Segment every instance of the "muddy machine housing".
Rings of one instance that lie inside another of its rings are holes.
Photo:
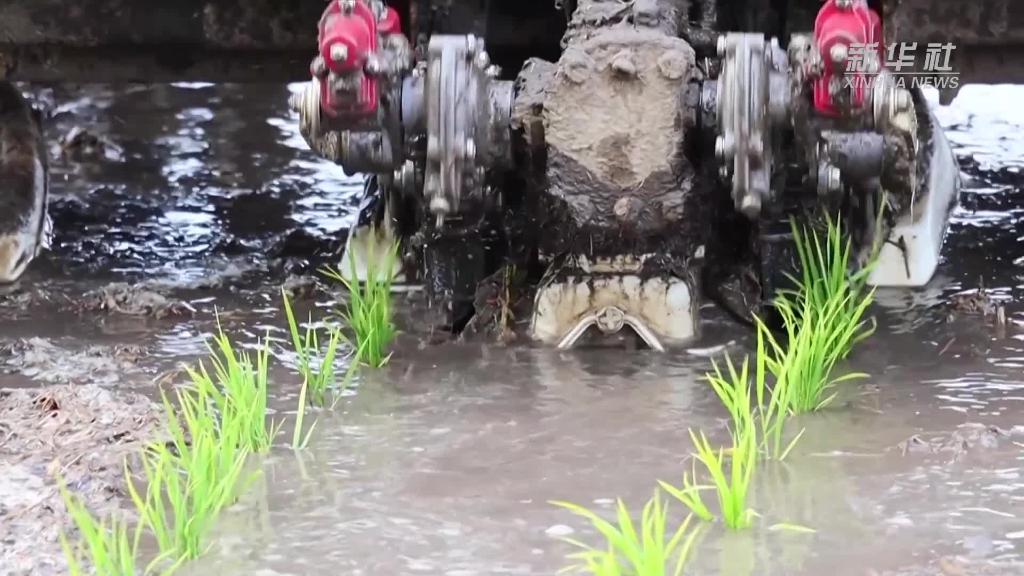
[[[397,206],[419,218],[416,234],[426,287],[453,325],[488,270],[482,269],[489,234],[532,242],[543,273],[533,298],[531,337],[567,349],[592,329],[611,335],[629,327],[653,350],[686,343],[698,334],[702,268],[725,238],[716,238],[713,223],[740,216],[753,228],[761,297],[779,286],[779,254],[785,255],[787,219],[841,213],[864,261],[874,246],[882,246],[880,261],[871,278],[875,285],[920,286],[929,281],[937,266],[948,214],[957,201],[958,177],[951,150],[920,95],[885,67],[882,19],[864,0],[830,0],[820,7],[812,32],[791,35],[787,48],[760,33],[715,33],[713,55],[704,55],[681,33],[683,3],[651,0],[628,3],[580,0],[571,16],[558,62],[529,59],[514,80],[505,80],[490,59],[483,39],[473,35],[432,35],[419,60],[401,32],[397,12],[377,0],[339,0],[330,4],[320,23],[319,53],[312,62],[312,81],[295,101],[304,135],[313,149],[351,171],[374,173],[383,208],[374,228],[354,229],[349,251],[395,235]],[[859,46],[863,65],[851,68],[849,60]],[[538,212],[517,217],[509,211],[530,207]]]
[[[47,81],[188,79],[226,81],[303,80],[305,84],[292,100],[304,138],[316,153],[368,178],[365,201],[345,251],[365,274],[366,262],[393,240],[401,243],[400,281],[423,288],[437,324],[455,333],[514,323],[535,340],[566,349],[591,336],[635,333],[650,348],[661,350],[689,342],[700,334],[700,306],[711,298],[745,319],[759,312],[793,267],[790,221],[819,226],[827,216],[840,217],[862,263],[876,247],[881,257],[870,279],[878,286],[922,286],[932,277],[959,186],[956,162],[917,84],[906,83],[907,70],[927,77],[923,50],[899,73],[891,68],[888,47],[904,43],[956,45],[952,62],[961,83],[1020,80],[1013,56],[1024,43],[1024,15],[995,0],[977,11],[947,0],[790,0],[559,0],[465,2],[460,0],[301,0],[289,3],[198,0],[158,11],[140,0],[84,0],[71,12],[55,0],[0,0],[0,78]],[[492,308],[511,308],[514,300],[526,309],[497,314]],[[954,98],[957,86],[944,86],[942,100]],[[984,14],[1000,17],[1000,27],[991,27]]]

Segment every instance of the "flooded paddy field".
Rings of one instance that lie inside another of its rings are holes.
[[[318,266],[336,259],[361,193],[361,182],[309,153],[286,106],[287,87],[187,85],[34,89],[47,112],[52,163],[53,244],[19,284],[0,293],[0,574],[59,574],[65,571],[56,532],[68,523],[53,477],[57,473],[98,512],[125,506],[122,460],[157,434],[158,392],[184,380],[180,366],[200,360],[218,320],[241,343],[253,344],[268,332],[281,345],[287,336],[279,299],[282,286],[295,295],[301,313],[325,314],[333,305],[335,288],[314,278]],[[571,549],[557,537],[594,538],[588,527],[548,501],[568,500],[611,513],[619,496],[637,511],[660,479],[677,483],[689,465],[689,427],[725,439],[726,414],[703,379],[711,351],[749,349],[751,332],[710,306],[704,309],[704,336],[694,349],[665,354],[619,350],[556,351],[519,345],[428,344],[414,314],[402,314],[405,332],[387,369],[363,371],[335,410],[320,412],[309,450],[294,452],[284,440],[255,466],[263,472],[219,522],[210,553],[183,569],[186,574],[333,574],[398,575],[556,574]],[[937,111],[958,153],[965,184],[937,276],[925,290],[882,290],[872,311],[879,330],[853,353],[849,367],[871,377],[845,388],[829,409],[798,419],[807,432],[787,462],[763,465],[754,488],[755,527],[734,535],[716,523],[702,532],[689,574],[971,575],[1024,573],[1024,194],[1023,87],[967,87],[952,106]],[[301,382],[279,361],[271,371],[271,403],[288,436]],[[811,527],[812,534],[768,530],[779,522]]]

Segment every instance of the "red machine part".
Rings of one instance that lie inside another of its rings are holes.
[[[387,7],[380,21],[366,0],[334,0],[327,7],[319,23],[319,51],[327,70],[336,75],[359,75],[370,56],[377,53],[380,43],[380,35],[401,34],[400,18],[394,9]],[[353,101],[338,101],[329,82],[321,82],[321,109],[330,117],[363,118],[376,114],[378,106],[378,80],[371,75],[363,74],[359,77],[360,84],[357,98]]]
[[[865,64],[874,57],[880,67],[884,61],[881,17],[867,5],[866,0],[828,0],[821,8],[816,18],[814,36],[819,53],[825,62],[820,76],[815,82],[813,89],[814,107],[821,115],[838,116],[843,112],[836,104],[830,89],[833,78],[840,78],[843,82],[843,90],[853,90],[852,104],[858,108],[864,104],[872,79],[878,72],[866,68]],[[839,48],[839,52],[850,55],[838,63],[832,60],[833,49],[841,45],[845,50]]]

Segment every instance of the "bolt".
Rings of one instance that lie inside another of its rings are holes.
[[[895,99],[896,108],[897,112],[904,112],[909,110],[912,104],[912,100],[909,92],[903,89],[898,89],[895,94],[896,98]]]
[[[757,219],[761,212],[761,196],[755,193],[749,193],[744,195],[740,203],[740,211],[751,220]]]
[[[720,58],[724,58],[726,54],[727,48],[727,40],[725,35],[719,35],[716,45],[717,54]]]
[[[374,55],[370,55],[367,59],[365,66],[365,70],[371,75],[380,75],[383,69],[383,66],[379,58]]]
[[[614,306],[609,306],[602,310],[599,314],[597,321],[598,328],[605,334],[611,334],[619,332],[625,324],[625,315],[623,311]]]
[[[477,152],[475,142],[472,138],[468,138],[465,143],[465,152],[466,158],[471,159],[475,159]]]
[[[322,56],[316,56],[313,60],[310,67],[312,75],[316,77],[322,78],[327,75],[328,71],[324,60]]]
[[[724,137],[718,136],[715,140],[715,155],[718,160],[723,163],[725,162],[725,155],[726,149]]]
[[[349,56],[349,51],[347,45],[339,42],[332,45],[330,49],[330,57],[333,62],[338,63],[343,63],[347,61]]]
[[[347,15],[349,15],[353,13],[355,9],[355,5],[356,1],[354,0],[344,0],[341,4],[342,11]]]
[[[490,64],[490,60],[489,55],[484,49],[477,54],[475,62],[478,67],[483,70],[486,70]]]
[[[756,159],[762,158],[764,151],[763,141],[758,133],[753,133],[749,142],[749,151],[751,156]]]
[[[848,48],[845,44],[837,43],[830,47],[829,56],[833,64],[837,66],[844,64],[847,60],[848,56]]]
[[[466,36],[466,48],[467,54],[472,55],[476,53],[477,49],[477,38],[472,34]]]
[[[826,186],[829,192],[838,192],[842,190],[843,186],[841,170],[838,167],[829,165],[826,171]]]
[[[492,65],[487,67],[486,71],[486,75],[491,78],[499,78],[501,71],[499,67],[495,65]]]
[[[450,212],[450,204],[447,199],[442,196],[434,196],[430,202],[430,211],[437,215],[441,216]]]
[[[849,10],[853,8],[854,0],[835,0],[835,6],[842,10]]]

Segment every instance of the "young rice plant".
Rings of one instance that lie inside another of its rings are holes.
[[[88,574],[94,574],[98,576],[134,576],[138,573],[137,562],[139,544],[142,525],[138,525],[134,530],[130,530],[125,519],[112,516],[103,520],[97,520],[87,509],[81,499],[70,493],[62,481],[58,481],[60,493],[67,509],[78,531],[79,539],[77,545],[73,545],[62,530],[59,537],[69,568],[70,576],[84,576]]]
[[[830,392],[837,383],[867,376],[858,372],[834,378],[833,373],[838,363],[846,358],[854,346],[874,331],[864,316],[874,297],[874,289],[868,289],[866,283],[870,265],[851,275],[849,271],[851,243],[843,240],[840,224],[829,219],[825,243],[813,234],[793,226],[802,273],[799,278],[790,277],[799,289],[783,291],[776,296],[774,305],[782,320],[785,338],[781,341],[758,319],[758,333],[766,352],[766,366],[775,378],[777,388],[785,390],[789,409],[796,413],[815,411],[827,405],[834,397]]]
[[[568,557],[573,563],[563,571],[603,576],[681,576],[699,531],[690,527],[692,517],[688,516],[678,528],[670,532],[668,526],[668,509],[657,490],[643,508],[639,526],[635,525],[624,503],[620,499],[617,504],[617,515],[615,523],[609,522],[594,512],[578,505],[566,502],[552,502],[556,505],[564,508],[588,520],[605,540],[604,546],[591,546],[574,539],[564,539],[581,550]]]
[[[269,346],[266,340],[255,355],[255,364],[248,353],[236,351],[234,345],[218,325],[218,333],[214,338],[214,345],[209,345],[210,361],[215,371],[210,374],[202,362],[197,369],[188,369],[201,417],[208,417],[219,424],[219,429],[223,434],[229,428],[231,433],[238,433],[248,451],[260,453],[268,451],[281,425],[267,420]]]
[[[321,351],[317,330],[312,327],[312,317],[309,318],[309,323],[304,333],[300,330],[289,299],[286,292],[282,290],[284,307],[294,350],[297,356],[299,373],[304,377],[303,393],[308,391],[311,403],[317,406],[325,406],[327,390],[335,384],[335,375],[334,365],[342,335],[336,327],[328,330],[329,336],[325,349]]]
[[[164,395],[163,401],[171,447],[166,443],[154,443],[145,449],[142,456],[143,478],[146,489],[142,494],[136,487],[126,467],[125,473],[130,496],[140,514],[140,520],[155,537],[160,553],[150,567],[165,561],[176,562],[197,558],[207,549],[205,538],[221,510],[235,501],[240,490],[246,456],[249,452],[247,432],[236,420],[225,420],[218,424],[210,402],[201,392],[193,389],[178,389],[177,394],[178,411]]]
[[[343,275],[340,270],[327,268],[323,272],[326,276],[343,284],[349,293],[349,301],[346,309],[341,315],[354,334],[355,340],[354,348],[361,351],[359,361],[374,367],[380,367],[387,363],[390,357],[388,350],[397,333],[393,320],[392,295],[391,291],[394,266],[398,259],[398,243],[394,244],[379,258],[373,252],[372,244],[367,259],[366,282],[359,283],[354,253],[350,252],[349,263],[350,276]]]

